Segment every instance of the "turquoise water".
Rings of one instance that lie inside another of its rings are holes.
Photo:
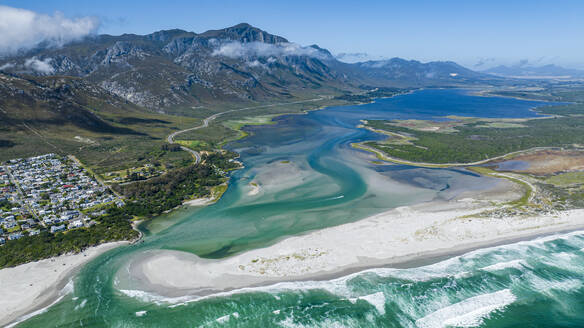
[[[292,282],[213,295],[201,299],[194,295],[184,295],[182,299],[169,300],[137,291],[130,296],[119,291],[134,289],[134,282],[122,280],[125,263],[151,249],[171,249],[187,251],[208,258],[221,258],[247,250],[272,244],[286,236],[354,221],[395,207],[437,199],[450,199],[464,192],[485,189],[495,185],[498,181],[456,169],[422,169],[399,165],[374,165],[370,155],[350,148],[350,143],[381,138],[372,132],[355,128],[360,119],[437,118],[447,115],[502,117],[527,117],[537,115],[529,109],[542,104],[513,99],[475,97],[462,90],[426,90],[361,106],[334,107],[305,114],[279,117],[275,125],[247,128],[254,134],[246,139],[230,144],[229,148],[239,152],[245,168],[233,173],[228,191],[218,203],[202,209],[186,209],[158,219],[143,227],[147,233],[143,243],[114,250],[89,263],[76,278],[73,292],[43,313],[21,323],[19,327],[364,327],[438,327],[437,323],[447,320],[455,326],[517,327],[581,326],[584,315],[582,288],[584,235],[577,233],[478,251],[427,266],[409,269],[373,269],[337,279],[315,282]]]

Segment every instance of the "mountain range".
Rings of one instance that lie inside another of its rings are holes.
[[[481,72],[505,77],[528,78],[548,78],[571,79],[584,79],[584,70],[571,69],[551,64],[547,65],[541,66],[513,65],[515,66],[506,66],[502,65],[491,68]]]
[[[247,24],[243,23],[228,28],[197,33],[177,29],[160,31],[146,35],[123,34],[119,36],[97,35],[59,47],[40,47],[0,59],[0,69],[5,75],[30,81],[44,77],[63,77],[65,81],[85,84],[150,111],[191,116],[197,108],[206,107],[210,109],[236,105],[300,99],[316,95],[339,95],[357,92],[374,87],[397,87],[454,86],[476,84],[497,83],[501,78],[467,69],[453,62],[434,62],[424,63],[397,58],[351,64],[340,62],[327,50],[316,45],[302,46]]]

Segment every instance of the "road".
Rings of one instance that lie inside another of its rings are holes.
[[[502,155],[485,159],[479,161],[463,163],[435,163],[415,162],[393,157],[389,156],[380,150],[367,145],[366,146],[363,141],[362,143],[351,144],[355,148],[367,151],[376,154],[379,159],[390,162],[418,167],[437,168],[457,167],[474,166],[485,164],[496,160],[505,159],[512,156],[536,151],[558,149],[558,147],[536,147],[512,152]]]
[[[95,174],[91,169],[83,164],[76,156],[72,155],[68,155],[69,158],[74,161],[85,170],[90,174],[92,175],[95,180],[105,188],[110,190],[115,196],[117,196],[119,200],[123,200],[124,198],[118,193],[109,185],[104,182],[99,175]]]
[[[285,103],[278,103],[266,105],[257,106],[234,109],[229,110],[211,115],[203,120],[201,125],[178,131],[172,133],[167,137],[167,141],[169,144],[173,144],[176,142],[174,140],[176,136],[183,133],[200,129],[208,127],[210,122],[214,120],[220,116],[228,113],[246,110],[279,106],[311,102],[328,99],[325,97],[311,99]],[[195,159],[195,164],[200,163],[201,159],[200,154],[196,151],[189,148],[181,145],[181,149],[190,153]]]

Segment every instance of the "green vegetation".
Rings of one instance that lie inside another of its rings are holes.
[[[548,184],[545,180],[544,183],[540,184],[540,189],[542,189],[553,199],[553,203],[557,209],[584,208],[584,189],[580,183],[580,185],[558,186],[560,185]]]
[[[202,155],[202,164],[195,164],[171,170],[165,174],[145,181],[139,181],[122,185],[114,185],[113,188],[128,199],[125,210],[129,215],[141,217],[151,217],[172,209],[180,205],[186,200],[204,197],[211,195],[212,188],[221,185],[227,181],[222,171],[227,171],[239,167],[237,163],[230,161],[235,155],[227,151]]]
[[[539,100],[573,102],[584,102],[584,88],[581,83],[572,83],[569,82],[557,85],[547,86],[540,88],[533,89],[503,90],[490,92],[487,94],[500,96],[521,98]]]
[[[500,128],[498,129],[507,128],[519,128],[526,127],[525,125],[517,123],[507,122],[488,122],[484,124],[476,127],[485,128]]]
[[[543,178],[540,184],[540,188],[545,190],[553,199],[555,204],[557,204],[565,208],[584,208],[584,172],[565,172]]]
[[[200,129],[187,132],[178,136],[176,142],[194,150],[208,150],[219,149],[228,142],[248,136],[246,132],[241,130],[244,126],[251,125],[264,125],[273,124],[272,119],[279,115],[266,115],[237,117],[239,116],[226,115],[226,117],[211,122],[208,128]]]
[[[210,150],[212,149],[210,145],[206,142],[201,140],[177,140],[176,143],[177,143],[191,149],[199,151],[200,150]]]
[[[191,165],[189,166],[172,170],[161,176],[145,181],[138,181],[133,183],[122,185],[115,185],[114,189],[128,199],[126,207],[127,212],[133,215],[143,217],[148,217],[162,213],[178,206],[188,199],[206,196],[210,194],[209,187],[224,183],[223,177],[218,173],[209,165]]]
[[[159,162],[155,162],[154,164],[145,164],[144,166],[128,168],[124,170],[114,171],[106,173],[103,177],[103,181],[110,184],[113,183],[123,183],[131,181],[144,180],[158,176],[162,174],[166,171],[166,167]],[[178,151],[182,151],[178,145],[168,145],[172,148],[178,147]]]
[[[115,134],[87,131],[74,126],[66,125],[54,127],[40,126],[31,126],[37,133],[23,127],[15,128],[0,129],[0,137],[9,139],[14,145],[9,148],[2,148],[0,155],[0,161],[18,158],[34,156],[49,153],[56,153],[62,155],[73,154],[97,174],[101,174],[149,164],[161,163],[173,167],[183,166],[192,160],[188,153],[167,146],[166,136],[172,131],[178,128],[184,128],[196,125],[198,121],[193,119],[170,117],[173,121],[169,123],[151,123],[137,122],[128,126],[135,130],[142,131],[143,135],[129,134]],[[123,116],[110,116],[106,114],[104,117],[113,121],[125,119]],[[143,119],[149,117],[168,117],[160,115],[140,114]],[[133,114],[125,118],[137,116]]]
[[[7,267],[73,252],[79,252],[89,247],[97,245],[106,242],[125,240],[129,240],[137,238],[139,233],[132,229],[131,222],[132,216],[125,212],[126,209],[110,208],[107,214],[99,219],[99,223],[89,228],[83,228],[52,234],[43,230],[39,235],[31,236],[26,236],[20,239],[8,242],[2,247],[0,247],[0,268]]]
[[[207,153],[202,155],[202,162],[208,165],[212,165],[216,168],[225,172],[240,168],[240,164],[233,160],[239,156],[237,153],[230,151],[219,151]]]
[[[568,172],[555,175],[551,176],[545,179],[544,182],[545,183],[560,187],[575,186],[579,186],[584,185],[584,172]]]
[[[139,166],[156,161],[176,167],[187,165],[183,161],[190,161],[190,156],[184,152],[163,149],[168,134],[175,130],[189,127],[200,123],[200,119],[154,113],[76,78],[68,77],[17,77],[0,74],[3,88],[0,88],[0,136],[2,150],[0,154],[0,161],[51,153],[62,155],[74,155],[94,171],[98,175],[109,172]],[[10,95],[10,90],[22,90],[17,97]]]
[[[570,147],[584,144],[584,116],[574,115],[568,117],[556,117],[544,119],[533,119],[523,121],[519,127],[500,127],[488,125],[492,121],[477,119],[455,127],[455,132],[449,133],[434,131],[422,131],[407,127],[397,125],[396,121],[368,121],[367,127],[398,135],[391,136],[386,142],[369,142],[365,144],[378,149],[392,157],[414,162],[443,163],[466,163],[479,161],[513,152],[536,147]],[[546,113],[554,114],[558,111],[584,114],[584,105],[576,104],[575,105],[545,108]],[[402,141],[407,138],[407,142]]]
[[[0,148],[9,148],[15,146],[15,143],[9,140],[0,139]]]
[[[177,136],[175,142],[182,144],[183,141],[187,141],[196,140],[200,142],[204,142],[207,146],[207,149],[218,149],[227,141],[236,139],[240,133],[216,121],[212,121],[207,128],[203,128],[186,132]],[[196,150],[198,148],[192,148]]]
[[[0,200],[0,209],[7,211],[9,211],[11,208],[16,207],[19,205],[17,204],[11,203],[10,201],[6,200]]]

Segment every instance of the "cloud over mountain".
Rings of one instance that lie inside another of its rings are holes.
[[[346,53],[342,52],[344,53],[339,53],[335,55],[335,58],[340,61],[347,63],[355,63],[375,60],[375,61],[387,59],[387,58],[382,56],[369,54],[369,53],[362,52],[352,53]]]
[[[272,57],[291,56],[305,56],[321,58],[326,55],[314,47],[304,47],[294,43],[283,42],[274,44],[259,42],[250,42],[244,43],[236,41],[219,44],[212,54],[215,56],[222,56],[232,58]]]
[[[51,65],[51,58],[47,58],[43,60],[39,60],[39,59],[35,57],[31,57],[33,58],[26,59],[24,65],[25,68],[34,70],[42,74],[50,74],[54,72],[54,68]]]
[[[66,18],[62,13],[57,12],[53,15],[40,14],[32,11],[0,5],[0,55],[12,54],[20,50],[26,50],[41,44],[45,44],[48,46],[61,46],[69,42],[80,39],[96,32],[100,22],[95,17]]]

